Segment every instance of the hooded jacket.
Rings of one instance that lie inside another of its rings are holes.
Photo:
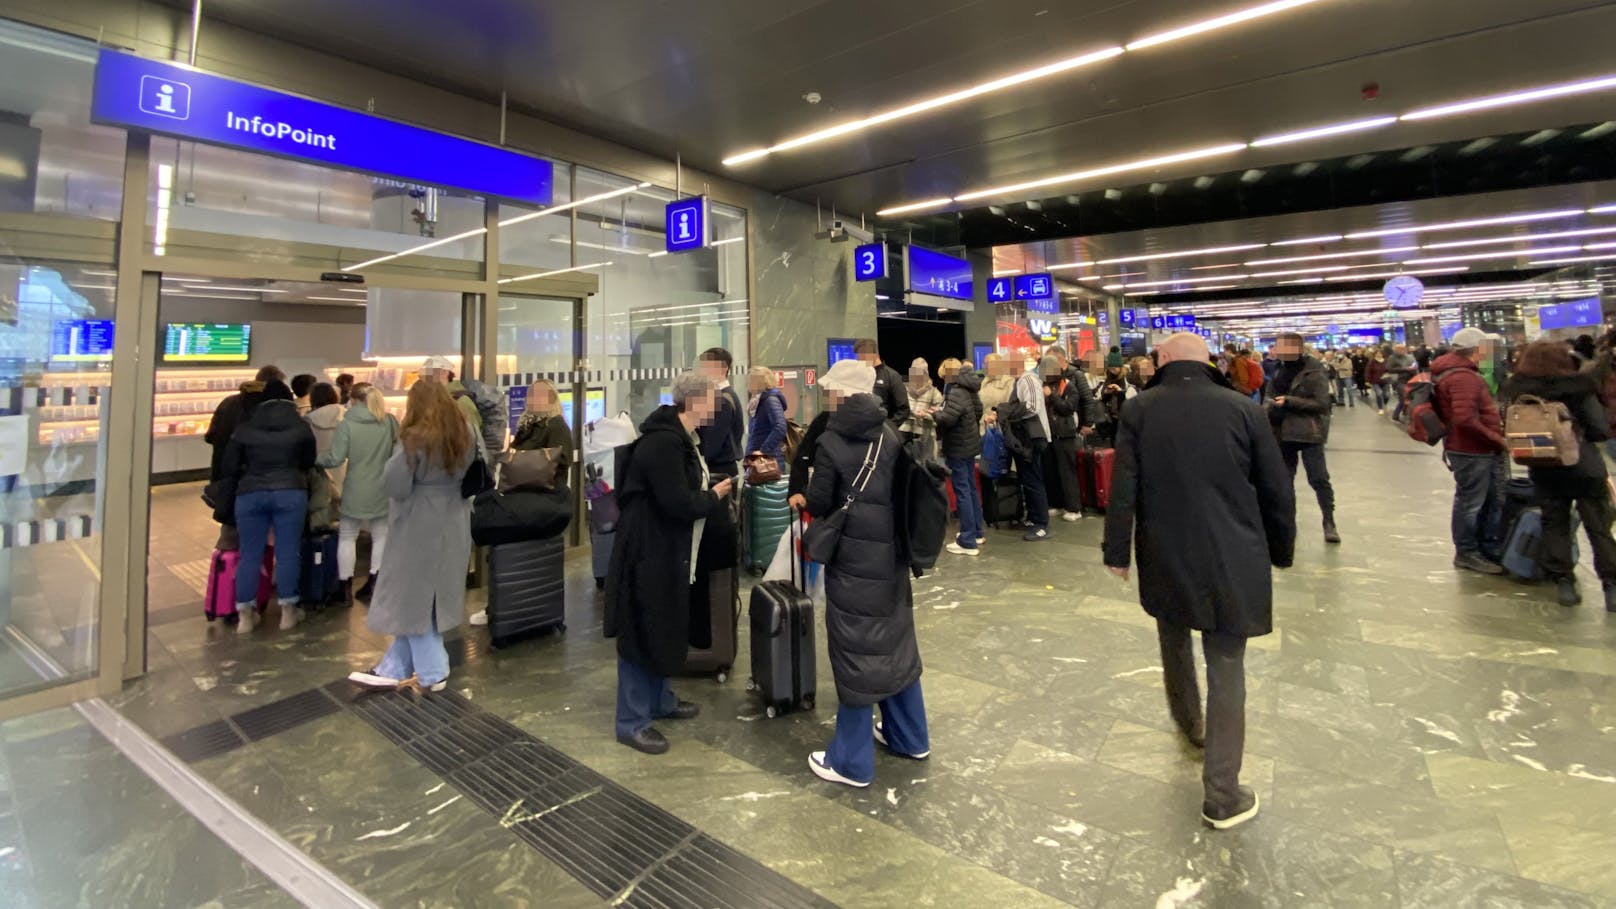
[[[944,458],[973,459],[981,453],[981,434],[979,428],[984,412],[980,394],[982,380],[978,374],[963,369],[950,386],[942,407],[935,416],[941,453]]]
[[[1483,455],[1497,454],[1506,450],[1501,414],[1492,394],[1475,363],[1463,356],[1450,352],[1437,359],[1432,365],[1431,373],[1435,388],[1435,407],[1438,415],[1449,428],[1443,441],[1445,451],[1458,454]]]
[[[215,411],[203,440],[213,448],[210,467],[210,480],[218,480],[224,475],[223,470],[225,451],[237,428],[247,419],[262,400],[265,383],[253,380],[241,383],[238,393],[229,396],[220,402]]]
[[[840,703],[846,706],[869,706],[899,693],[919,679],[922,670],[914,626],[909,569],[900,542],[898,507],[902,499],[894,484],[903,442],[888,423],[879,400],[868,394],[848,397],[831,416],[818,448],[807,496],[809,514],[822,519],[844,505],[874,444],[881,439],[880,452],[867,484],[850,511],[834,558],[825,566],[827,603],[825,621],[829,653]]]
[[[376,520],[386,518],[389,513],[388,497],[384,488],[384,471],[395,447],[398,433],[398,421],[390,414],[380,423],[363,403],[349,405],[344,421],[337,425],[329,450],[318,458],[317,466],[328,469],[346,465],[341,488],[340,512],[342,516],[359,520]]]
[[[1611,438],[1605,409],[1600,399],[1600,381],[1591,372],[1582,372],[1563,376],[1527,376],[1516,374],[1507,379],[1501,392],[1506,405],[1525,394],[1564,404],[1569,411],[1581,441],[1578,464],[1566,467],[1529,467],[1529,475],[1538,493],[1545,497],[1566,499],[1609,496],[1606,467],[1598,444]]]
[[[253,409],[251,417],[235,431],[225,453],[223,469],[226,475],[238,477],[236,492],[238,496],[253,492],[287,490],[306,490],[308,483],[305,472],[316,465],[316,444],[312,430],[298,413],[293,402],[276,400],[263,402]]]

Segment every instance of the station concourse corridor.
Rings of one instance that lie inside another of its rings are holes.
[[[1246,779],[1265,807],[1257,821],[1221,835],[1201,827],[1199,762],[1174,732],[1164,701],[1153,627],[1134,594],[1099,565],[1100,516],[1056,526],[1056,540],[1040,546],[994,530],[980,559],[947,561],[915,586],[934,753],[924,763],[880,756],[875,786],[858,792],[816,781],[804,761],[829,735],[835,699],[821,649],[819,709],[766,720],[738,678],[679,680],[677,692],[705,708],[698,720],[668,725],[672,752],[652,759],[618,745],[610,735],[616,669],[583,551],[571,561],[567,633],[492,652],[482,629],[462,629],[449,697],[418,700],[405,693],[355,697],[339,680],[374,663],[382,642],[363,629],[363,607],[319,613],[296,630],[239,637],[175,610],[150,629],[151,672],[109,703],[256,818],[379,907],[746,906],[1188,907],[1192,906],[1579,907],[1616,906],[1616,619],[1593,602],[1575,610],[1554,605],[1553,590],[1453,571],[1446,529],[1452,484],[1439,458],[1367,408],[1339,412],[1329,451],[1345,544],[1326,548],[1304,483],[1299,482],[1297,566],[1276,574],[1276,633],[1250,642]],[[132,767],[70,708],[0,724],[0,891],[8,908],[297,905]],[[178,489],[157,494],[159,516],[201,507]]]

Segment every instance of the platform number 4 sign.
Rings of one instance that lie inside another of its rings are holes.
[[[888,274],[888,259],[886,246],[883,242],[857,246],[855,250],[855,281],[872,281],[886,278]]]

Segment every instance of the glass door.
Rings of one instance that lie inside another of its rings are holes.
[[[578,521],[582,513],[582,426],[612,412],[606,384],[587,382],[587,374],[577,367],[584,357],[581,323],[582,300],[567,298],[500,294],[497,323],[499,384],[508,397],[510,426],[513,440],[524,413],[542,411],[540,404],[552,390],[573,441],[573,466],[567,482],[574,495],[574,520],[569,531],[574,545],[582,539]]]

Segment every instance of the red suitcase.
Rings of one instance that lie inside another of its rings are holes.
[[[204,605],[205,615],[209,622],[222,618],[229,619],[236,615],[235,588],[236,571],[240,556],[239,551],[226,551],[214,550],[211,561]],[[274,550],[270,545],[266,550],[262,562],[257,592],[257,605],[261,608],[267,605],[274,595]]]
[[[956,517],[958,516],[958,506],[952,478],[944,484],[947,492],[950,514]],[[975,483],[978,501],[981,501],[982,486],[980,469],[979,465],[973,465],[973,482]]]
[[[1085,449],[1079,453],[1079,472],[1082,497],[1085,507],[1103,511],[1107,509],[1110,497],[1115,454],[1114,449]]]

